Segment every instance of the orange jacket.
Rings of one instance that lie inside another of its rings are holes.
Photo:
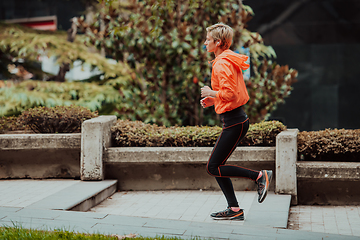
[[[247,103],[249,97],[243,77],[241,70],[245,70],[249,68],[249,64],[245,63],[248,58],[248,56],[235,53],[230,50],[226,50],[218,56],[213,60],[213,64],[211,82],[212,89],[217,92],[215,100],[215,113],[220,114],[232,110]]]

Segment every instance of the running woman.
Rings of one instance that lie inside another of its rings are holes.
[[[211,84],[212,90],[208,85],[201,88],[201,99],[200,103],[203,108],[215,105],[215,112],[220,115],[223,126],[222,130],[213,149],[207,165],[207,172],[211,175],[215,177],[228,203],[228,207],[223,211],[212,213],[211,217],[215,219],[240,220],[244,220],[244,211],[239,207],[230,177],[247,178],[256,182],[258,186],[258,202],[262,203],[266,196],[272,176],[272,170],[265,170],[257,171],[238,166],[229,165],[225,165],[225,163],[247,132],[249,127],[249,118],[241,107],[248,102],[249,96],[243,79],[242,70],[246,70],[250,67],[246,62],[248,56],[235,53],[229,49],[232,43],[233,35],[233,29],[225,24],[219,23],[207,28],[207,34],[205,44],[207,51],[215,53],[215,58],[212,62],[212,69]]]

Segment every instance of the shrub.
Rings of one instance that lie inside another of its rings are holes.
[[[103,114],[111,114],[113,106],[120,98],[120,96],[116,90],[111,86],[105,85],[100,85],[96,83],[78,82],[65,82],[61,83],[57,82],[51,82],[28,80],[14,85],[10,87],[0,88],[0,116],[6,116],[19,115],[24,111],[36,107],[43,106],[48,107],[63,106],[76,105],[88,108],[92,111],[96,111],[103,112]]]
[[[81,125],[83,121],[97,116],[97,112],[92,112],[88,109],[84,107],[71,105],[73,106],[59,106],[51,108],[45,107],[39,107],[33,108],[23,112],[19,117],[19,121],[36,133],[69,133],[80,132],[81,128]]]
[[[353,161],[357,162],[360,161],[360,129],[353,130],[337,129],[327,129],[320,131],[303,131],[298,134],[298,153],[300,160],[314,160],[337,161],[346,161],[350,162]]]
[[[216,23],[221,22],[228,24],[234,29],[234,37],[231,49],[235,51],[244,51],[242,47],[249,49],[253,75],[246,82],[251,99],[244,107],[245,111],[253,122],[259,122],[269,115],[283,99],[289,96],[298,71],[285,66],[281,66],[273,62],[276,54],[273,48],[265,45],[263,40],[259,33],[249,31],[246,27],[249,20],[253,17],[254,13],[250,7],[237,0],[194,0],[190,1],[178,0],[138,0],[128,1],[106,0],[100,4],[92,25],[82,17],[76,19],[77,23],[81,31],[85,33],[89,45],[105,50],[108,56],[118,60],[127,62],[134,72],[132,80],[128,81],[117,81],[109,80],[120,92],[122,99],[116,107],[118,116],[125,119],[141,120],[148,123],[171,126],[176,125],[216,125],[213,109],[203,110],[200,105],[200,88],[205,85],[210,85],[211,65],[207,62],[215,57],[208,53],[204,47],[206,28]]]
[[[286,130],[286,126],[284,126],[282,122],[276,121],[261,121],[263,122],[252,124],[250,124],[249,131],[241,142],[240,145],[249,146],[275,146],[276,142],[276,136],[282,131]]]
[[[25,130],[26,126],[21,123],[18,121],[18,117],[14,116],[9,116],[11,117],[1,117],[0,120],[0,134],[6,132],[6,131],[10,131]]]
[[[181,127],[175,126],[169,127],[146,124],[140,121],[118,120],[115,126],[112,127],[112,137],[115,146],[121,147],[123,146],[134,147],[138,146],[143,147],[196,147],[213,146],[222,130],[220,126],[215,126],[211,127],[207,126],[193,126]],[[277,134],[286,128],[282,123],[274,121],[269,122],[263,122],[251,125],[248,133],[240,144],[244,146],[274,146],[276,137]]]

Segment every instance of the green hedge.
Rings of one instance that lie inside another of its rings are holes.
[[[92,112],[88,109],[84,107],[72,105],[70,106],[58,106],[49,108],[47,107],[36,107],[23,112],[19,117],[18,120],[19,121],[31,129],[34,133],[71,133],[80,132],[82,123],[84,121],[92,118],[97,117],[97,112]]]
[[[116,147],[213,147],[222,129],[220,126],[191,126],[183,127],[175,126],[169,127],[147,124],[140,121],[118,120],[115,125],[111,128],[113,144]],[[327,129],[320,131],[307,131],[299,132],[298,137],[298,160],[319,161],[335,161],[360,162],[360,129],[351,130],[341,129]],[[34,108],[24,112],[18,117],[4,117],[0,118],[0,133],[19,130],[31,129],[35,132],[48,133],[63,133],[80,132],[81,125],[83,121],[97,116],[97,113],[92,112],[85,108],[76,106],[70,106],[66,107],[60,106],[59,107],[49,108],[42,107]],[[248,132],[239,145],[242,146],[275,146],[277,133],[278,134],[287,128],[282,123],[277,121],[264,121],[260,123],[251,124]]]
[[[167,127],[148,124],[138,121],[118,120],[115,126],[111,128],[114,145],[118,147],[167,147],[195,147],[214,146],[215,143],[221,131],[221,127],[215,126],[211,127],[205,126],[193,126],[181,127],[175,126],[171,127]],[[246,146],[275,146],[276,138],[277,134],[286,129],[286,128],[282,123],[275,121],[270,121],[253,124],[251,124],[248,133],[239,145]]]
[[[299,160],[320,161],[335,161],[360,162],[360,129],[351,130],[341,129],[327,129],[320,131],[303,131],[298,134],[298,152]]]
[[[23,131],[26,129],[26,125],[23,124],[18,121],[18,117],[14,116],[9,116],[11,117],[1,117],[0,120],[0,134],[10,131]]]
[[[60,106],[48,108],[49,107],[35,107],[23,112],[20,116],[16,117],[14,116],[8,117],[4,117],[0,118],[0,133],[4,133],[8,131],[12,131],[27,130],[31,131],[35,133],[77,133],[81,132],[81,126],[83,121],[99,116],[97,112],[92,112],[88,109],[84,107],[71,105],[72,106]]]

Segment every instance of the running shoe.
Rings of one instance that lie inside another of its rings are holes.
[[[270,170],[262,170],[262,176],[257,180],[258,190],[258,202],[261,203],[265,200],[269,186],[270,183],[272,178],[272,171]]]
[[[210,216],[215,220],[244,220],[244,214],[243,209],[239,209],[241,210],[234,212],[236,211],[231,210],[231,209],[229,206],[227,209],[219,212],[213,213]]]

